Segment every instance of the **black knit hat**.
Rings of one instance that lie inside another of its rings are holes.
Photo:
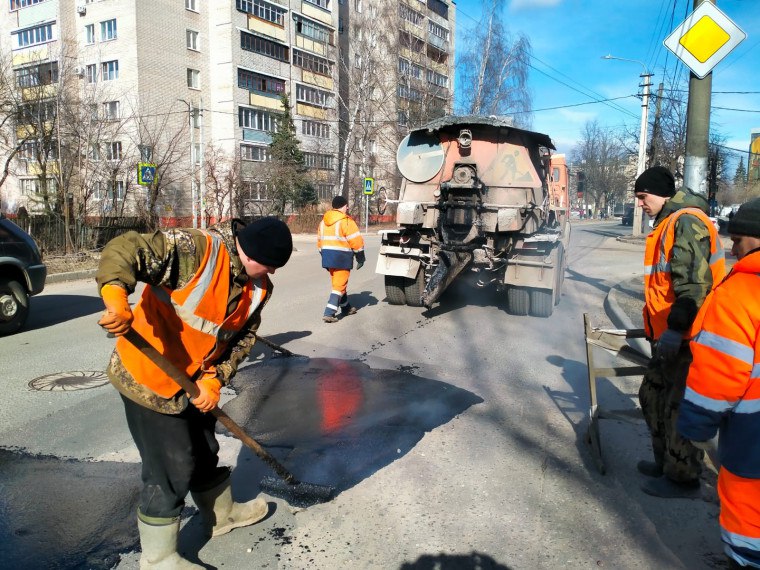
[[[253,260],[263,265],[278,268],[284,266],[291,256],[293,245],[291,232],[285,223],[274,217],[265,217],[249,224],[238,230],[235,234],[244,253]]]
[[[332,208],[335,209],[339,209],[348,204],[347,199],[341,195],[340,195],[333,197],[332,204]]]
[[[727,230],[729,235],[734,235],[756,237],[760,238],[760,198],[756,198],[743,204],[729,221]]]
[[[635,183],[634,193],[647,193],[663,197],[672,197],[675,193],[675,180],[673,174],[666,168],[662,166],[654,166],[644,171],[637,179]]]

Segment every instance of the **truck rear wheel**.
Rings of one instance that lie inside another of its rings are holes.
[[[406,304],[406,300],[404,282],[406,279],[398,276],[386,275],[385,278],[385,290],[388,303],[392,305],[402,305]]]
[[[510,314],[524,316],[528,314],[530,305],[530,299],[528,290],[525,288],[511,286],[507,288],[507,310]]]
[[[421,297],[425,287],[424,274],[424,270],[422,266],[420,266],[416,276],[414,279],[404,279],[405,282],[404,291],[407,306],[422,307],[422,302]]]
[[[530,291],[530,315],[538,317],[547,318],[552,315],[554,303],[553,292],[552,290],[532,288]]]

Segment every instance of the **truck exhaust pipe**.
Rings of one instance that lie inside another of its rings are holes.
[[[425,289],[421,296],[421,302],[427,308],[431,308],[448,286],[471,261],[473,257],[472,251],[453,251],[441,250],[438,256],[439,262],[435,270],[427,284]]]

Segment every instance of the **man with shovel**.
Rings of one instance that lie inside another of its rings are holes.
[[[760,197],[743,204],[729,222],[728,231],[733,243],[732,252],[738,259],[730,274],[710,295],[697,316],[695,327],[698,333],[691,343],[693,359],[689,372],[686,391],[677,424],[679,432],[698,446],[714,451],[714,437],[720,431],[718,489],[720,500],[720,525],[730,568],[760,568],[760,206]]]
[[[137,515],[142,552],[140,568],[203,568],[182,558],[177,552],[180,510],[189,491],[202,515],[208,536],[216,536],[261,521],[269,510],[262,497],[243,504],[233,502],[228,468],[218,466],[218,444],[215,437],[215,416],[208,413],[217,406],[221,386],[228,383],[252,349],[263,309],[274,288],[268,276],[287,263],[292,251],[292,236],[287,226],[275,218],[264,218],[248,225],[235,220],[214,226],[207,231],[192,229],[157,231],[151,234],[128,232],[110,241],[103,251],[96,279],[106,310],[98,324],[118,338],[108,369],[109,379],[121,394],[130,431],[141,456],[143,485]],[[144,338],[170,362],[195,382],[199,395],[191,400],[169,374],[123,336],[131,329]],[[147,284],[140,300],[132,310],[127,300],[139,280]]]

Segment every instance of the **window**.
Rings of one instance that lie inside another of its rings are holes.
[[[441,87],[448,87],[448,77],[429,69],[427,71],[427,80],[430,84]]]
[[[326,139],[330,139],[330,129],[328,124],[310,120],[302,120],[302,134]]]
[[[239,112],[239,126],[245,128],[269,132],[276,132],[278,128],[278,118],[275,114],[257,109],[240,107]]]
[[[36,123],[38,124],[45,121],[55,120],[56,114],[56,106],[55,102],[43,102],[41,103],[31,103],[21,104],[18,109],[18,119],[20,124]]]
[[[292,14],[295,22],[296,33],[302,35],[320,43],[327,44],[332,44],[332,34],[331,30],[298,14]]]
[[[331,200],[334,196],[334,186],[330,184],[319,183],[316,185],[318,198],[321,201],[327,201]]]
[[[200,89],[200,74],[199,70],[192,69],[188,68],[187,71],[187,86],[194,89]]]
[[[45,187],[44,189],[39,178],[30,178],[26,179],[20,179],[21,191],[23,195],[38,195],[47,192],[48,195],[54,194],[57,189],[57,181],[53,178],[47,178],[45,181]]]
[[[23,143],[23,144],[19,150],[17,156],[20,160],[36,160],[37,156],[37,141],[28,141]]]
[[[377,141],[374,139],[370,139],[368,142],[368,150],[370,154],[376,154],[377,152]]]
[[[192,160],[193,164],[199,165],[200,164],[201,156],[201,144],[199,143],[195,143],[193,147],[192,156]]]
[[[403,126],[407,125],[408,121],[408,117],[406,112],[402,110],[398,111],[397,121],[398,125]]]
[[[96,122],[99,120],[98,105],[96,104],[89,104],[90,116],[91,123],[92,122]]]
[[[104,120],[117,120],[120,116],[120,110],[119,101],[107,101],[102,103],[103,112],[103,116]]]
[[[95,33],[94,24],[89,24],[85,26],[85,38],[86,44],[95,44]]]
[[[46,43],[52,41],[54,38],[54,23],[47,23],[11,33],[15,38],[16,47],[21,48]]]
[[[238,87],[251,91],[264,93],[268,93],[280,95],[285,91],[285,84],[284,80],[274,78],[238,68]]]
[[[197,12],[198,11],[197,6],[197,0],[185,0],[185,9]]]
[[[321,75],[331,76],[331,68],[330,63],[327,59],[295,49],[293,51],[293,64],[296,66]]]
[[[439,0],[427,0],[427,7],[432,11],[445,19],[448,19],[448,7],[443,1]]]
[[[199,32],[193,30],[187,29],[186,32],[186,46],[187,48],[195,51],[199,51]]]
[[[332,93],[303,85],[297,84],[296,87],[296,101],[298,102],[305,103],[321,107],[329,107],[331,100],[331,94]]]
[[[140,144],[138,147],[140,154],[140,162],[151,162],[153,155],[153,150],[152,146]]]
[[[416,26],[421,27],[425,19],[424,15],[414,10],[407,5],[400,2],[399,7],[399,16],[403,19],[410,22]]]
[[[362,0],[355,0],[355,10],[358,12],[362,12]]]
[[[85,66],[85,74],[87,83],[95,83],[97,80],[97,68],[96,64],[90,64]]]
[[[114,80],[118,79],[119,73],[119,67],[118,60],[114,60],[101,63],[101,77],[103,81],[107,81]]]
[[[120,180],[116,180],[111,182],[106,196],[106,200],[113,202],[114,201],[123,201],[125,197],[125,188],[124,181]]]
[[[333,156],[328,154],[323,154],[304,152],[304,163],[309,168],[324,170],[333,170]]]
[[[243,182],[242,196],[245,201],[267,201],[268,186],[267,184],[259,182]]]
[[[89,145],[88,152],[88,158],[92,161],[101,161],[101,156],[100,147],[98,143],[93,143]]]
[[[418,79],[422,78],[422,67],[416,64],[411,63],[407,60],[403,58],[399,58],[398,66],[398,70],[401,75],[406,75]]]
[[[101,41],[106,41],[115,40],[117,37],[117,28],[116,19],[111,19],[100,23]]]
[[[284,16],[287,10],[272,3],[267,2],[263,0],[236,0],[236,6],[238,11],[253,15],[258,18],[272,23],[284,28]]]
[[[448,41],[449,34],[449,30],[437,24],[430,19],[428,22],[428,30],[430,34],[438,37],[445,41]]]
[[[330,0],[303,0],[306,2],[327,10],[331,9],[329,8]]]
[[[17,86],[21,88],[32,87],[42,85],[46,85],[58,82],[58,61],[42,64],[15,70]]]
[[[30,6],[46,1],[47,0],[10,0],[10,10],[12,11],[16,10]]]
[[[122,156],[122,147],[121,142],[115,141],[117,142],[111,142],[106,144],[107,154],[107,159],[112,161],[121,160]]]
[[[266,162],[270,160],[269,151],[268,147],[264,146],[256,146],[244,144],[241,144],[240,148],[241,150],[241,160],[246,161]]]
[[[285,62],[289,62],[289,51],[287,46],[280,44],[246,32],[241,32],[241,48],[244,50],[262,54],[275,59]]]
[[[400,84],[398,87],[398,96],[401,98],[413,100],[418,101],[422,99],[422,94],[417,90],[406,85]]]
[[[423,52],[425,48],[425,42],[421,39],[409,33],[399,30],[399,46],[407,48],[414,52],[419,53]]]

